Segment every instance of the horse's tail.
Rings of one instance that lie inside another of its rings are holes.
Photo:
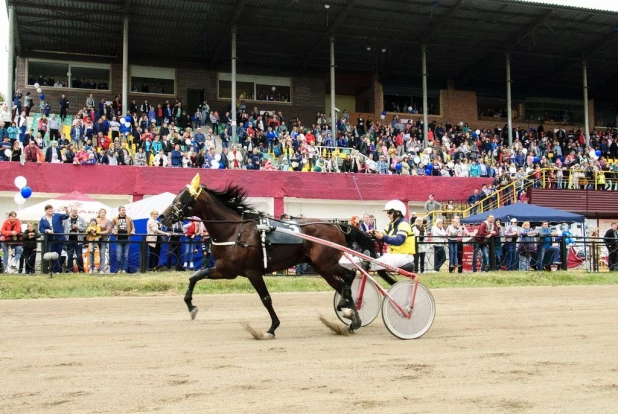
[[[368,235],[359,229],[348,224],[338,223],[341,229],[345,236],[346,242],[347,247],[358,250],[363,253],[369,252],[369,256],[375,258],[377,257],[375,245],[374,240]]]

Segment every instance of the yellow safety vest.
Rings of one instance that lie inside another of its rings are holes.
[[[415,254],[415,238],[410,225],[405,219],[401,218],[397,221],[389,224],[389,226],[383,231],[386,235],[391,237],[399,235],[403,235],[405,239],[404,243],[399,246],[388,245],[388,253],[397,254]]]

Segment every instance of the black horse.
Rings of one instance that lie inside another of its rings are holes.
[[[304,240],[299,244],[278,245],[274,248],[270,247],[266,250],[267,258],[265,267],[260,233],[257,228],[257,224],[264,214],[256,211],[247,204],[245,192],[239,187],[229,186],[220,192],[199,184],[199,173],[188,186],[177,195],[172,204],[162,213],[162,224],[169,227],[175,222],[183,220],[191,216],[197,216],[202,220],[212,240],[212,249],[215,259],[215,268],[196,271],[189,279],[189,284],[184,299],[193,320],[197,313],[197,307],[192,304],[192,293],[197,282],[203,279],[233,279],[239,276],[247,277],[259,295],[271,318],[271,325],[266,333],[266,337],[273,337],[280,322],[273,308],[272,301],[263,278],[264,274],[286,269],[300,263],[307,263],[326,280],[328,284],[341,294],[342,299],[338,306],[341,309],[351,309],[351,330],[358,329],[362,324],[355,307],[351,292],[351,285],[355,277],[355,271],[343,267],[338,263],[343,253],[335,248]],[[308,219],[304,219],[293,222],[302,233],[343,245],[355,243],[375,257],[373,240],[358,229],[345,224],[338,224]]]

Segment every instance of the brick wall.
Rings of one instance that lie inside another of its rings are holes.
[[[297,116],[306,124],[314,123],[316,112],[324,112],[324,98],[325,80],[315,77],[292,77],[292,103],[247,102],[248,109],[258,105],[259,110],[280,111],[288,118]],[[213,109],[224,111],[230,106],[230,100],[217,100],[217,73],[213,71],[198,69],[176,68],[176,96],[134,93],[129,93],[129,102],[134,98],[138,105],[146,98],[152,104],[161,103],[167,100],[173,101],[178,98],[182,103],[187,103],[187,89],[204,89],[206,98]],[[71,113],[76,112],[84,106],[89,94],[93,93],[96,103],[102,98],[109,100],[122,93],[122,64],[111,64],[111,74],[110,91],[84,90],[78,90],[63,88],[43,87],[43,92],[51,107],[51,111],[56,114],[59,110],[59,100],[63,92],[71,103]],[[38,111],[39,103],[38,94],[33,86],[27,86],[26,71],[26,59],[18,56],[16,66],[15,88],[23,92],[30,91],[34,99],[34,110]],[[196,108],[188,108],[192,113]]]

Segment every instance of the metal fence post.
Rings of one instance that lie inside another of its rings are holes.
[[[148,252],[146,238],[143,234],[141,237],[140,252],[140,272],[144,274],[147,270],[147,250]]]
[[[561,264],[562,270],[568,270],[568,255],[566,242],[564,236],[561,240],[560,245]]]
[[[48,273],[49,261],[43,259],[45,254],[49,251],[49,235],[45,232],[43,235],[43,240],[41,258],[42,258],[41,265],[42,268],[41,271],[42,274],[46,274]]]

